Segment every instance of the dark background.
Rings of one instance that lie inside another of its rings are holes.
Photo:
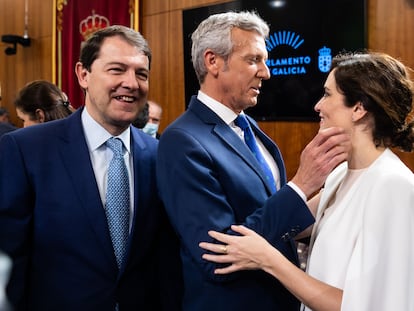
[[[270,25],[270,35],[283,31],[290,31],[305,41],[297,49],[285,44],[278,45],[269,51],[269,59],[277,59],[301,56],[311,56],[311,63],[304,65],[307,74],[295,75],[272,75],[271,79],[264,82],[257,106],[249,108],[246,112],[257,120],[264,121],[284,120],[291,121],[315,121],[319,118],[312,108],[323,94],[323,85],[327,75],[318,69],[319,49],[325,46],[330,47],[332,57],[340,52],[362,50],[367,47],[367,23],[366,0],[337,0],[333,1],[321,0],[289,0],[281,1],[284,5],[275,9],[269,5],[271,1],[239,0],[228,3],[186,10],[183,11],[183,17],[185,88],[186,103],[188,103],[191,96],[197,93],[199,86],[191,61],[191,34],[200,22],[212,14],[228,11],[254,10]]]

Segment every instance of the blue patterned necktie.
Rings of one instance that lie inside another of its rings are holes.
[[[276,187],[275,180],[269,166],[265,160],[258,146],[252,129],[249,124],[248,120],[246,118],[243,114],[239,114],[237,118],[235,119],[234,123],[243,130],[244,134],[244,139],[246,144],[254,155],[257,160],[262,168],[262,170],[266,177],[266,179],[272,190],[272,193],[275,193],[277,188]]]
[[[106,214],[113,246],[117,262],[119,268],[121,267],[127,244],[129,229],[129,215],[130,203],[129,184],[128,171],[123,156],[123,145],[120,139],[113,137],[107,140],[106,145],[108,147],[113,151],[113,157],[109,164],[108,173],[106,199]]]

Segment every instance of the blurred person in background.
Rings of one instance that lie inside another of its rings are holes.
[[[161,121],[162,115],[162,107],[157,103],[153,101],[148,101],[149,106],[148,109],[148,120],[144,127],[142,129],[144,132],[148,134],[157,139],[159,139],[160,138],[159,127]]]
[[[45,80],[37,80],[29,83],[22,88],[17,95],[14,103],[15,105],[17,116],[23,121],[23,127],[31,126],[32,125],[64,118],[70,115],[74,110],[69,101],[67,95],[63,92],[54,84]]]
[[[0,137],[4,134],[6,133],[14,130],[18,128],[11,123],[10,124],[9,112],[6,108],[0,107]]]

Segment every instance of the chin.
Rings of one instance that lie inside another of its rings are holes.
[[[257,105],[257,98],[253,99],[252,99],[249,104],[248,107],[253,107]]]
[[[320,126],[320,130],[326,129],[328,127],[322,120],[319,124]]]

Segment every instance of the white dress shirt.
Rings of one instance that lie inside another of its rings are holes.
[[[86,106],[82,112],[82,124],[89,151],[91,161],[103,206],[106,206],[107,175],[109,164],[113,156],[112,150],[104,145],[106,141],[113,136],[91,117],[87,110]],[[122,141],[126,150],[124,153],[124,158],[128,172],[130,191],[130,212],[129,227],[131,230],[134,208],[133,210],[134,202],[134,196],[133,159],[131,151],[131,135],[130,128],[129,128],[116,137]]]

